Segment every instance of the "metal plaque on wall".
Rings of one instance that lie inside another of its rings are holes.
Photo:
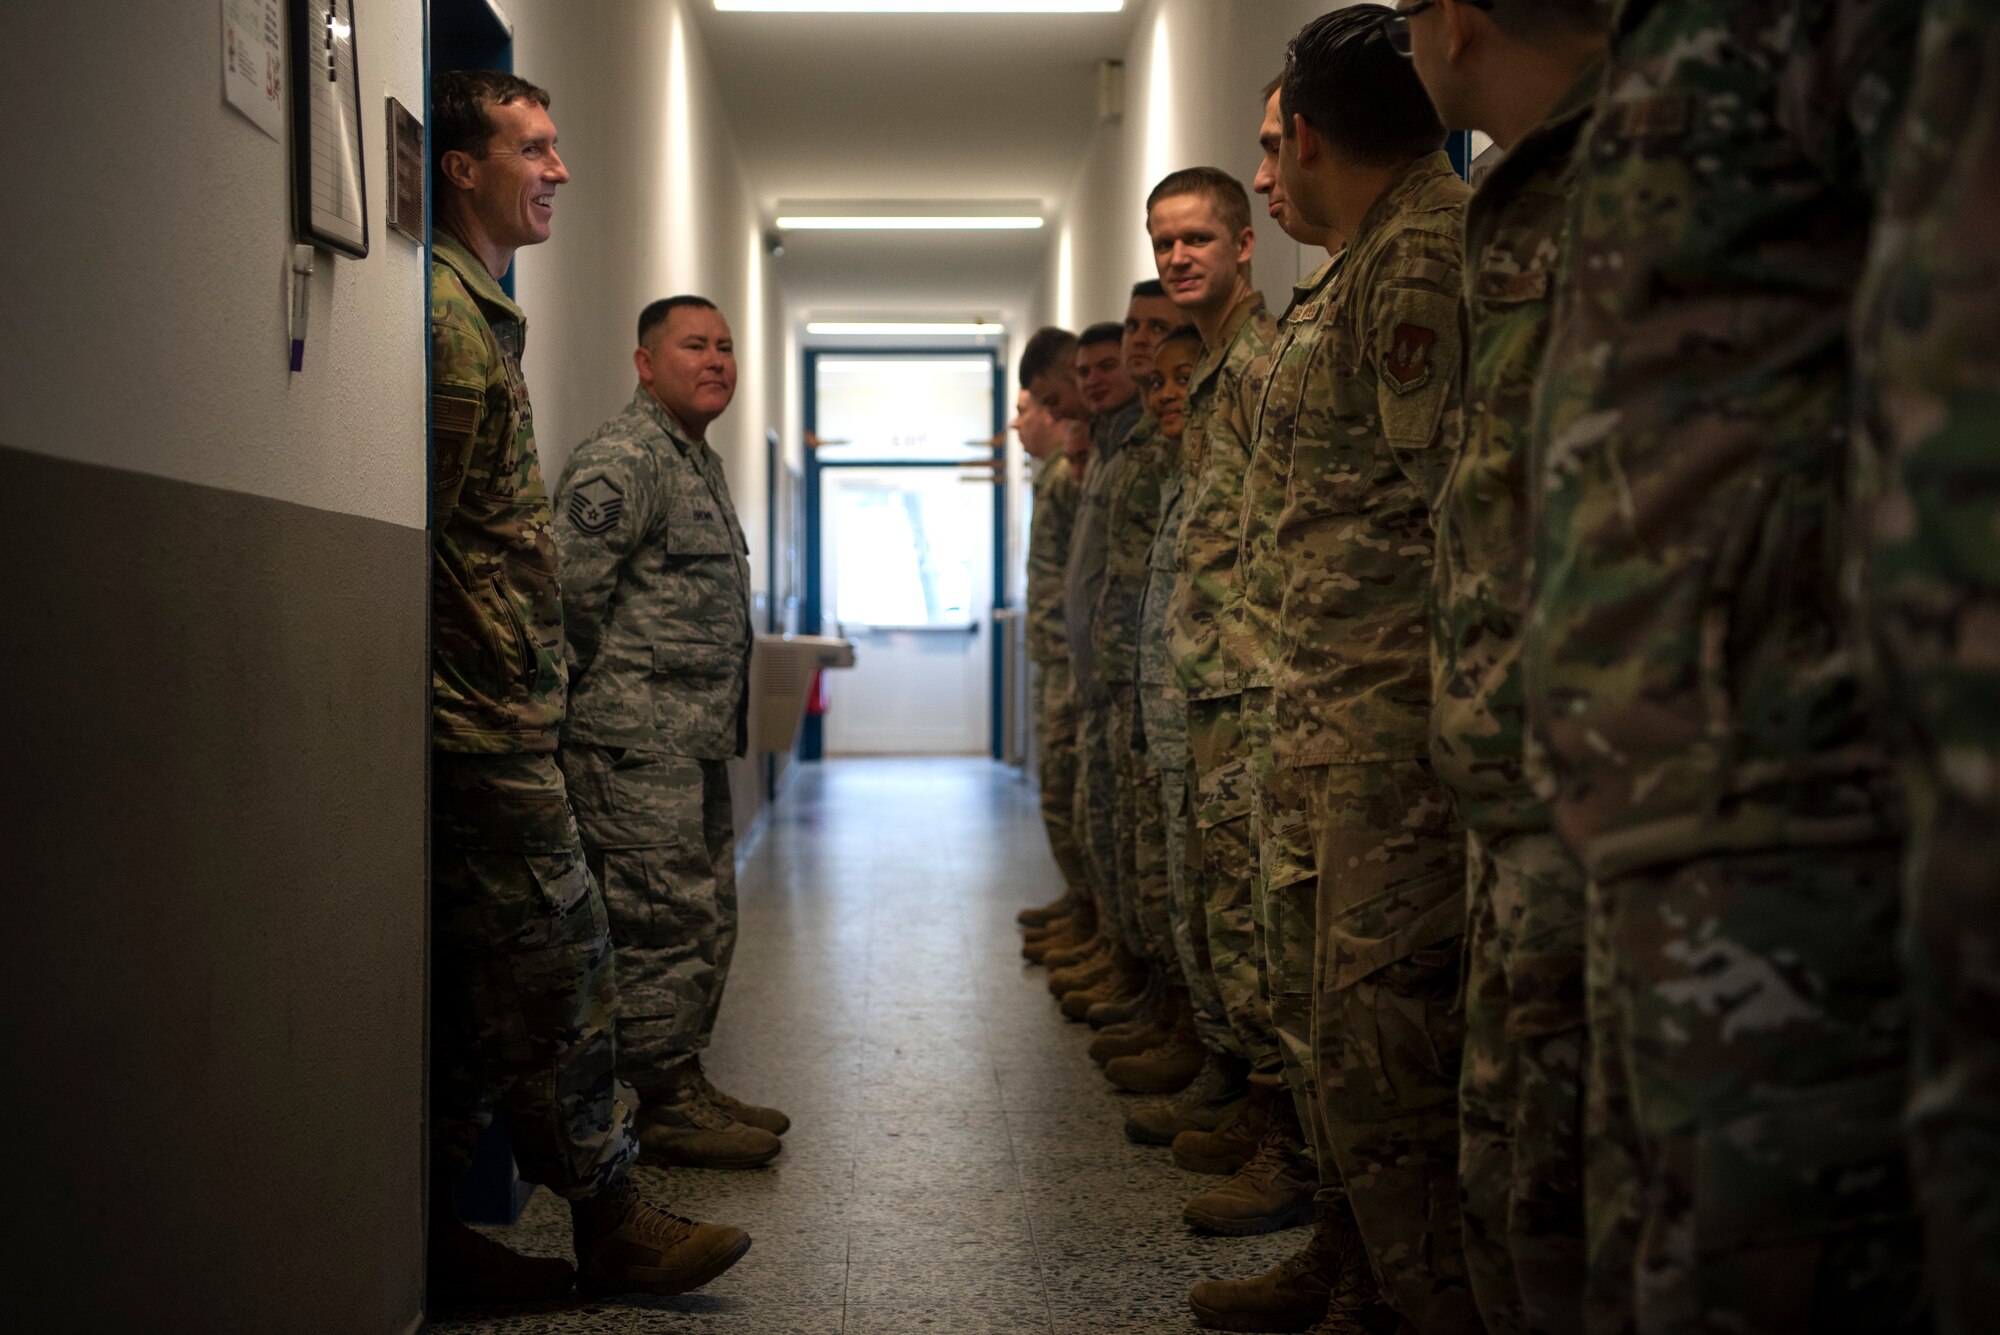
[[[386,99],[385,122],[389,144],[389,193],[387,198],[386,221],[391,228],[419,244],[424,243],[424,214],[427,173],[422,123],[394,97]]]

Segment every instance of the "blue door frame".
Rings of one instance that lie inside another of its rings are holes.
[[[809,444],[805,453],[805,583],[801,614],[801,633],[818,635],[823,632],[821,473],[827,469],[870,467],[922,468],[961,467],[979,462],[975,459],[889,459],[821,461]],[[914,346],[864,349],[814,348],[804,351],[803,381],[805,432],[816,439],[818,361],[824,357],[985,356],[991,363],[994,438],[998,441],[1006,427],[1004,369],[998,348]],[[993,617],[989,618],[991,665],[989,681],[989,752],[995,760],[1002,757],[1003,702],[1001,694],[1005,648],[999,635],[997,613],[1008,608],[1005,561],[1008,511],[1007,486],[997,480],[993,488]],[[799,753],[802,760],[821,760],[825,754],[822,717],[809,714],[802,728]],[[1001,440],[990,452],[996,478],[1004,478],[1005,442]]]

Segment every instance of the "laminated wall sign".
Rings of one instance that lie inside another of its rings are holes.
[[[357,46],[353,0],[292,0],[293,124],[295,226],[299,239],[361,257],[368,253],[369,243],[364,164],[361,134]]]
[[[274,140],[282,140],[284,119],[285,63],[283,45],[283,0],[221,0],[224,99]]]

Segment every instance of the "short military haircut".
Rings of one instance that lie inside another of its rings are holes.
[[[1440,149],[1446,133],[1411,61],[1394,50],[1381,26],[1391,7],[1365,2],[1333,11],[1309,22],[1287,45],[1280,104],[1286,138],[1295,134],[1294,116],[1301,116],[1343,157],[1365,167],[1394,167]]]
[[[1076,345],[1078,349],[1108,343],[1122,343],[1124,336],[1124,328],[1121,322],[1101,322],[1087,327],[1078,338]]]
[[[1134,298],[1164,298],[1165,294],[1163,284],[1158,278],[1139,280],[1133,284],[1130,295]]]
[[[719,309],[714,302],[696,295],[683,294],[655,300],[647,305],[640,313],[637,324],[637,335],[640,346],[646,346],[652,333],[666,324],[674,310],[686,307],[713,310]]]
[[[1259,105],[1268,103],[1273,94],[1277,93],[1281,90],[1283,83],[1283,76],[1282,71],[1279,75],[1275,76],[1265,84],[1259,96]]]
[[[1493,22],[1504,32],[1518,40],[1531,41],[1593,36],[1606,33],[1609,23],[1608,7],[1600,0],[1507,0],[1489,11]]]
[[[1072,362],[1077,343],[1076,336],[1061,328],[1049,326],[1037,330],[1026,342],[1019,364],[1018,378],[1021,385],[1030,386],[1035,380],[1051,371],[1065,368]]]
[[[1203,338],[1198,327],[1190,322],[1172,329],[1160,342],[1160,349],[1173,344],[1186,343],[1192,345],[1198,353],[1203,345]]]
[[[432,106],[430,127],[433,175],[441,177],[441,162],[446,153],[457,151],[482,159],[495,127],[486,108],[526,100],[546,109],[552,104],[547,91],[513,74],[499,70],[450,70],[434,78],[431,95]]]
[[[1220,224],[1234,236],[1252,225],[1248,195],[1240,181],[1227,172],[1215,167],[1198,166],[1174,171],[1157,183],[1146,200],[1146,214],[1149,225],[1152,208],[1163,199],[1185,195],[1198,195],[1208,199]]]

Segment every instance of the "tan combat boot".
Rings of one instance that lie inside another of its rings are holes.
[[[717,1089],[709,1080],[702,1068],[698,1054],[689,1060],[687,1078],[707,1101],[736,1122],[781,1136],[791,1128],[790,1118],[780,1110],[744,1102]]]
[[[1344,1196],[1316,1203],[1313,1234],[1301,1249],[1272,1269],[1246,1279],[1206,1281],[1193,1287],[1188,1300],[1200,1324],[1211,1329],[1260,1332],[1305,1332],[1326,1316],[1341,1270],[1343,1235],[1358,1237],[1358,1230]]]
[[[1074,962],[1062,967],[1055,967],[1048,980],[1049,991],[1059,998],[1068,992],[1093,986],[1109,974],[1111,968],[1112,950],[1110,942],[1100,935],[1085,943],[1089,950]]]
[[[1171,985],[1165,970],[1147,965],[1145,985],[1141,989],[1093,1005],[1083,1017],[1092,1028],[1101,1030],[1113,1025],[1126,1024],[1143,1016],[1149,1016],[1161,1003]]]
[[[1177,1007],[1176,1025],[1164,1042],[1138,1055],[1113,1058],[1104,1067],[1106,1076],[1115,1085],[1129,1092],[1146,1095],[1170,1095],[1186,1087],[1202,1070],[1206,1054],[1193,1027],[1191,1007],[1183,1003]]]
[[[1310,1330],[1310,1335],[1396,1335],[1413,1330],[1382,1297],[1364,1243],[1345,1200],[1346,1224],[1337,1229],[1338,1254],[1335,1279],[1325,1315]]]
[[[1142,1054],[1167,1041],[1179,1020],[1172,995],[1168,994],[1151,1013],[1128,1023],[1106,1027],[1098,1033],[1086,1050],[1090,1058],[1102,1068],[1115,1058]]]
[[[1047,926],[1057,919],[1070,915],[1080,898],[1074,889],[1069,889],[1054,900],[1042,906],[1022,909],[1017,915],[1017,922],[1027,928],[1037,928]]]
[[[1172,1160],[1183,1170],[1210,1175],[1229,1176],[1241,1169],[1255,1153],[1269,1129],[1278,1091],[1253,1079],[1249,1085],[1245,1102],[1237,1116],[1226,1121],[1212,1131],[1186,1131],[1177,1135],[1172,1143]]]
[[[1125,1136],[1137,1144],[1169,1146],[1182,1131],[1212,1131],[1234,1116],[1246,1100],[1241,1058],[1206,1050],[1203,1067],[1190,1084],[1171,1098],[1145,1100],[1134,1106],[1125,1121]]]
[[[1053,970],[1068,968],[1095,957],[1109,945],[1099,932],[1093,910],[1081,940],[1073,945],[1052,946],[1041,961]]]
[[[673,1295],[701,1287],[734,1265],[750,1249],[751,1237],[739,1228],[698,1223],[666,1211],[646,1201],[628,1179],[594,1197],[572,1203],[574,1243],[578,1260],[577,1290],[587,1299],[628,1292]]]
[[[1080,949],[1096,933],[1094,912],[1083,910],[1059,920],[1049,928],[1028,935],[1024,940],[1022,951],[1023,957],[1034,963],[1047,964],[1058,955],[1067,959],[1069,952]]]
[[[1110,964],[1106,972],[1094,985],[1064,992],[1060,1008],[1065,1017],[1080,1021],[1091,1007],[1099,1002],[1123,996],[1143,988],[1145,980],[1145,966],[1121,947],[1113,945],[1109,956]]]
[[[680,1085],[669,1102],[648,1103],[637,1119],[637,1138],[641,1155],[648,1161],[667,1165],[722,1169],[748,1169],[762,1166],[778,1155],[783,1145],[774,1132],[739,1122],[707,1099],[691,1079]]]
[[[1319,1187],[1317,1173],[1295,1128],[1275,1121],[1249,1162],[1226,1182],[1187,1201],[1182,1219],[1195,1229],[1232,1236],[1245,1236],[1275,1231],[1311,1222],[1314,1214],[1314,1199]]]

